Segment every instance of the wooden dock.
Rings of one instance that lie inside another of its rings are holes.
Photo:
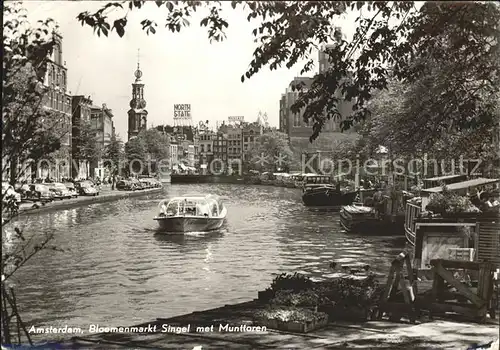
[[[498,322],[479,325],[460,322],[440,321],[429,321],[414,325],[407,323],[397,323],[385,321],[373,321],[361,323],[338,322],[330,323],[324,328],[305,334],[285,332],[269,329],[258,331],[252,329],[254,311],[264,308],[265,304],[255,301],[226,306],[219,308],[165,319],[161,319],[135,326],[155,328],[157,331],[143,332],[104,333],[94,334],[87,333],[73,338],[64,343],[65,348],[80,349],[237,349],[414,349],[430,348],[451,349],[467,349],[472,343],[485,344],[498,338]],[[118,323],[111,325],[101,325],[101,327],[119,327]],[[240,327],[239,331],[229,327]]]

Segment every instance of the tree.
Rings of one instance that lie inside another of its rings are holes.
[[[41,21],[38,27],[31,26],[27,23],[26,14],[21,4],[12,2],[4,7],[3,57],[2,118],[2,155],[4,163],[2,169],[2,175],[9,168],[10,182],[15,182],[17,178],[18,165],[27,162],[31,157],[35,159],[40,158],[60,148],[60,136],[55,133],[61,124],[61,117],[55,113],[42,108],[46,90],[42,83],[46,71],[48,58],[52,50],[54,43],[52,32],[52,20]]]
[[[90,121],[78,120],[73,123],[73,133],[72,137],[73,147],[73,159],[77,161],[79,165],[81,161],[91,163],[97,161],[101,158],[102,152],[97,142],[96,135],[95,131],[93,129]]]
[[[128,167],[124,170],[128,175],[132,172],[138,174],[143,174],[145,164],[147,152],[147,146],[143,138],[135,137],[127,142],[125,145],[125,152],[126,158],[128,162]]]
[[[287,135],[281,132],[275,131],[270,131],[272,132],[265,133],[258,138],[258,143],[252,147],[245,153],[246,165],[249,170],[271,171],[273,172],[279,169],[285,170],[290,168],[293,164],[295,160],[292,150],[290,148]]]
[[[146,148],[146,152],[155,160],[160,160],[165,159],[169,157],[169,147],[170,143],[169,141],[169,137],[160,132],[157,129],[153,128],[139,132],[138,138],[140,138],[144,141]]]
[[[118,169],[118,164],[123,160],[124,156],[123,143],[120,138],[119,135],[113,134],[111,137],[110,143],[106,146],[103,152],[103,158],[109,163],[104,165],[113,168]]]
[[[387,87],[391,67],[399,80],[411,83],[421,77],[428,61],[440,57],[464,65],[455,71],[457,77],[450,85],[450,91],[462,91],[468,99],[446,95],[441,97],[453,101],[456,110],[467,110],[474,109],[478,100],[478,90],[471,88],[468,79],[462,79],[472,72],[481,77],[479,84],[487,84],[491,89],[499,79],[498,40],[499,33],[498,20],[500,13],[499,6],[493,2],[449,3],[426,2],[418,10],[412,2],[365,1],[321,2],[254,2],[231,1],[233,9],[240,6],[248,13],[248,21],[259,20],[253,33],[260,45],[255,49],[250,67],[241,78],[242,82],[256,74],[267,65],[272,70],[284,64],[289,68],[302,59],[308,60],[300,74],[311,71],[315,61],[311,57],[315,48],[326,43],[337,43],[325,51],[329,54],[330,68],[326,73],[317,75],[309,89],[301,92],[299,98],[291,109],[296,112],[304,108],[304,121],[313,121],[313,132],[311,141],[317,137],[327,119],[339,117],[337,91],[341,91],[346,100],[355,102],[352,114],[342,122],[342,128],[347,129],[355,122],[366,118],[369,114],[366,104],[372,97],[373,92]],[[179,32],[183,26],[189,26],[188,17],[197,10],[208,10],[199,25],[208,27],[209,40],[221,41],[225,38],[224,30],[229,24],[221,17],[222,7],[219,2],[196,2],[155,1],[156,6],[167,9],[166,27],[173,32]],[[148,5],[143,1],[128,2],[128,10],[123,17],[116,10],[123,7],[121,3],[108,3],[95,13],[84,12],[77,17],[80,22],[93,28],[99,34],[108,35],[113,29],[121,37],[125,34],[128,11],[139,10]],[[334,29],[336,18],[350,10],[363,11],[367,16],[359,15],[354,36],[349,40],[343,38],[341,29]],[[480,117],[478,113],[468,117],[464,115],[448,117],[473,129],[473,121]],[[155,34],[158,23],[149,19],[145,19],[140,23],[147,34]],[[114,21],[109,20],[110,11],[118,15]],[[415,57],[420,57],[419,63],[415,65]]]
[[[10,182],[17,182],[17,165],[31,158],[40,158],[60,147],[60,138],[51,133],[59,124],[58,116],[42,108],[45,90],[41,83],[45,73],[47,60],[54,44],[51,29],[52,20],[40,22],[38,27],[32,27],[27,23],[24,9],[18,3],[10,2],[4,4],[3,58],[2,114],[2,155],[3,161],[2,176],[10,166]],[[18,215],[18,206],[15,200],[4,197],[2,192],[2,232],[11,233],[8,246],[6,242],[7,234],[2,235],[1,294],[1,345],[12,345],[17,339],[20,344],[23,336],[33,345],[19,313],[12,283],[17,271],[42,249],[59,250],[50,244],[53,234],[25,236],[12,220]]]

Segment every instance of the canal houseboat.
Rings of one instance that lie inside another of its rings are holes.
[[[281,187],[285,187],[285,182],[288,177],[290,177],[290,174],[286,173],[275,173],[273,174],[275,179],[273,180],[273,184],[276,186]]]
[[[340,211],[339,220],[341,227],[348,233],[354,232],[356,233],[386,235],[403,234],[403,227],[404,213],[399,209],[401,201],[398,198],[394,199],[387,195],[379,191],[376,196],[377,191],[373,189],[363,189],[358,191],[358,197],[352,205],[343,206]]]
[[[260,183],[264,185],[273,185],[274,183],[275,178],[273,173],[265,172],[260,175]]]
[[[381,182],[392,183],[389,187],[381,188],[361,188],[358,193],[359,195],[354,204],[343,207],[340,212],[339,222],[343,229],[348,233],[353,232],[367,234],[392,235],[402,235],[404,232],[404,204],[409,193],[407,192],[409,176],[405,175],[392,174],[391,178],[387,177],[373,177],[373,181],[380,184]],[[371,183],[370,178],[366,176],[362,182],[366,186]],[[405,190],[397,190],[402,187]]]
[[[285,187],[290,188],[294,188],[295,186],[295,182],[298,178],[300,175],[300,173],[290,173],[288,177],[284,178],[283,182]]]
[[[204,196],[183,196],[161,201],[159,205],[160,213],[154,220],[158,222],[161,232],[177,233],[210,231],[219,229],[223,224],[227,214],[227,210],[220,198],[214,195],[208,195]]]
[[[412,246],[415,245],[416,229],[416,221],[426,209],[426,208],[429,203],[431,195],[434,194],[440,193],[444,190],[442,186],[438,186],[427,188],[430,184],[435,184],[441,180],[438,178],[434,178],[424,180],[424,188],[421,192],[420,197],[415,197],[407,201],[405,205],[405,221],[404,226],[406,239]],[[458,176],[454,177],[450,177],[446,176],[445,180],[447,190],[455,193],[459,195],[468,195],[472,189],[490,185],[494,185],[498,187],[500,179],[480,178],[457,182],[450,182],[454,180],[460,180],[464,178]]]
[[[304,177],[303,183],[304,183],[302,199],[305,206],[314,209],[339,210],[344,205],[349,205],[353,203],[357,195],[357,191],[352,191],[347,188],[341,188],[340,181],[335,185],[333,185],[329,176],[323,175],[308,175]]]

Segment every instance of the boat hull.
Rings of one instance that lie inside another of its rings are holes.
[[[211,231],[216,230],[221,228],[226,218],[200,218],[178,217],[160,217],[154,219],[159,223],[159,228],[161,232],[175,233],[194,232],[200,232]]]
[[[340,193],[332,189],[323,189],[319,190],[313,190],[304,192],[302,199],[305,206],[310,207],[314,207],[319,208],[324,207],[337,208],[339,209],[343,206],[352,204],[356,198],[357,192],[352,192]]]

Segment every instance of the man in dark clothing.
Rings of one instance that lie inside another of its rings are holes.
[[[116,178],[117,170],[115,169],[113,169],[112,174],[112,185],[111,190],[114,190],[115,188]]]

